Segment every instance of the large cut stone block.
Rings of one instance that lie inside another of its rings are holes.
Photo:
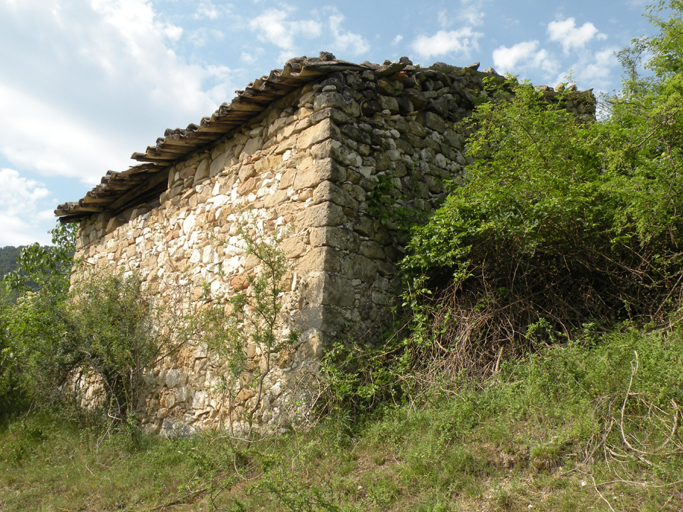
[[[306,246],[302,240],[298,236],[294,236],[287,239],[282,242],[281,248],[286,258],[295,258],[299,256],[305,252]]]
[[[298,172],[294,178],[293,187],[296,191],[306,188],[315,187],[323,181],[339,182],[346,180],[346,170],[336,162],[330,158],[316,162],[306,170]]]
[[[343,208],[335,204],[329,202],[325,202],[320,204],[306,208],[303,213],[301,221],[301,225],[312,227],[329,226],[337,226],[343,224],[348,220],[344,212]]]
[[[358,235],[349,229],[342,227],[321,227],[310,229],[310,242],[312,246],[325,246],[334,247],[346,251],[354,252],[358,250],[359,244],[359,239]]]
[[[378,264],[374,261],[358,254],[351,254],[342,261],[342,273],[346,276],[352,279],[358,279],[365,282],[372,282],[377,275],[378,269]]]
[[[355,301],[355,295],[352,283],[349,279],[337,274],[332,274],[324,272],[310,274],[306,284],[305,297],[311,305],[333,305],[339,307],[350,307],[354,305]]]
[[[329,117],[312,126],[301,133],[298,138],[297,145],[300,150],[304,150],[319,142],[320,142],[329,138],[339,138],[339,130]]]
[[[341,254],[338,250],[331,247],[326,247],[315,247],[309,250],[299,261],[297,266],[299,271],[303,274],[314,271],[322,271],[339,272],[341,268]]]
[[[358,208],[358,203],[348,192],[329,181],[324,181],[317,186],[313,194],[313,203],[316,204],[327,201],[330,201],[340,206],[351,208],[355,210]]]

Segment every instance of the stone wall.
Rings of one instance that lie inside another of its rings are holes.
[[[246,274],[259,271],[259,259],[248,257],[238,231],[240,225],[249,225],[267,240],[277,232],[286,234],[281,246],[288,263],[282,336],[294,328],[300,335],[296,346],[265,379],[265,397],[256,419],[264,425],[275,425],[285,419],[293,375],[319,357],[327,343],[351,335],[372,338],[400,286],[395,269],[407,242],[400,213],[408,211],[412,221],[437,207],[444,194],[444,180],[458,180],[467,161],[462,153],[465,137],[460,124],[477,102],[486,100],[482,79],[488,76],[503,81],[491,70],[487,72],[438,64],[427,70],[404,62],[398,72],[367,64],[363,71],[333,72],[277,101],[235,133],[173,165],[168,171],[168,189],[155,201],[137,206],[114,218],[102,212],[81,223],[76,256],[83,264],[75,280],[104,269],[137,272],[160,297],[171,298],[181,286],[190,302],[225,303],[231,295],[247,286]],[[254,391],[245,377],[234,391],[238,398],[231,411],[217,389],[220,367],[200,339],[163,362],[147,377],[148,393],[139,405],[147,429],[168,431],[225,424],[230,418],[239,425],[241,407],[255,405]],[[263,364],[262,347],[244,347],[252,369]],[[591,109],[578,101],[577,109]]]

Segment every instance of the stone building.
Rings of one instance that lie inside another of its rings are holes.
[[[478,102],[486,100],[483,78],[505,81],[491,69],[478,72],[478,64],[463,68],[437,63],[427,68],[415,66],[405,57],[396,62],[352,64],[322,52],[319,58],[296,58],[252,83],[230,103],[185,129],[169,130],[142,153],[134,153],[132,158],[142,163],[122,172],[108,172],[103,181],[79,201],[60,205],[55,213],[64,222],[80,222],[76,257],[82,262],[76,280],[97,271],[135,270],[160,297],[181,283],[191,301],[223,301],[248,285],[247,274],[259,271],[259,259],[247,256],[238,229],[245,224],[265,238],[284,233],[281,245],[288,267],[282,335],[294,328],[299,338],[289,355],[265,377],[263,402],[258,405],[248,378],[235,391],[241,406],[260,408],[255,419],[265,425],[282,421],[292,374],[320,356],[326,344],[344,336],[369,336],[382,320],[397,291],[396,263],[401,259],[406,241],[401,225],[433,210],[444,195],[444,184],[458,180],[466,163],[462,152],[465,138],[460,125]],[[229,420],[239,422],[240,404],[229,406],[216,390],[220,368],[200,339],[176,358],[165,359],[148,378],[149,392],[140,404],[143,420],[150,430],[214,426]],[[263,347],[244,347],[253,369],[263,364]],[[577,100],[571,108],[590,113],[590,102]]]

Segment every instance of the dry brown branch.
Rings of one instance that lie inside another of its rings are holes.
[[[204,488],[187,494],[182,497],[174,499],[170,501],[150,509],[152,511],[158,510],[162,510],[166,508],[184,503],[185,501],[198,495],[207,492],[209,488]]]
[[[642,455],[649,455],[649,453],[644,451],[639,450],[633,447],[628,441],[625,434],[624,429],[624,415],[627,402],[630,392],[632,385],[633,380],[638,370],[638,364],[639,364],[637,351],[634,351],[635,357],[635,364],[631,361],[631,373],[628,386],[623,402],[621,410],[621,415],[619,425],[622,438],[627,447],[633,451]],[[648,461],[651,466],[653,464]]]
[[[602,494],[598,489],[594,478],[592,474],[589,475],[592,481],[593,485],[594,488],[599,497],[604,501],[612,512],[615,512],[614,509],[609,502]]]
[[[669,502],[674,498],[675,494],[674,494],[656,511],[659,512],[664,509]]]

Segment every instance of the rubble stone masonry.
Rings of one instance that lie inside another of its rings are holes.
[[[280,246],[288,261],[284,301],[283,337],[292,328],[300,334],[290,356],[281,359],[264,381],[264,398],[255,419],[261,424],[274,426],[283,421],[292,398],[291,382],[295,373],[318,359],[329,342],[348,336],[372,338],[401,286],[395,271],[407,241],[395,211],[409,212],[408,217],[435,210],[444,196],[446,183],[457,183],[467,162],[463,155],[465,136],[461,124],[478,102],[486,100],[482,78],[503,79],[493,72],[438,64],[426,69],[404,63],[399,72],[373,65],[326,74],[277,100],[235,132],[175,162],[167,170],[167,189],[158,198],[112,217],[108,212],[96,213],[81,222],[76,256],[82,263],[75,281],[97,271],[136,271],[160,297],[170,298],[180,287],[186,292],[186,300],[225,303],[231,295],[247,286],[246,274],[259,271],[259,260],[247,254],[238,230],[244,224],[266,239],[277,233],[285,234]],[[168,432],[225,425],[232,415],[233,422],[240,424],[239,407],[254,407],[256,398],[248,377],[235,392],[239,400],[230,411],[223,395],[217,391],[220,367],[200,339],[173,357],[165,359],[147,377],[148,390],[138,406],[147,430]],[[262,347],[244,347],[252,369],[262,365]],[[574,111],[590,114],[591,105],[577,101]]]

